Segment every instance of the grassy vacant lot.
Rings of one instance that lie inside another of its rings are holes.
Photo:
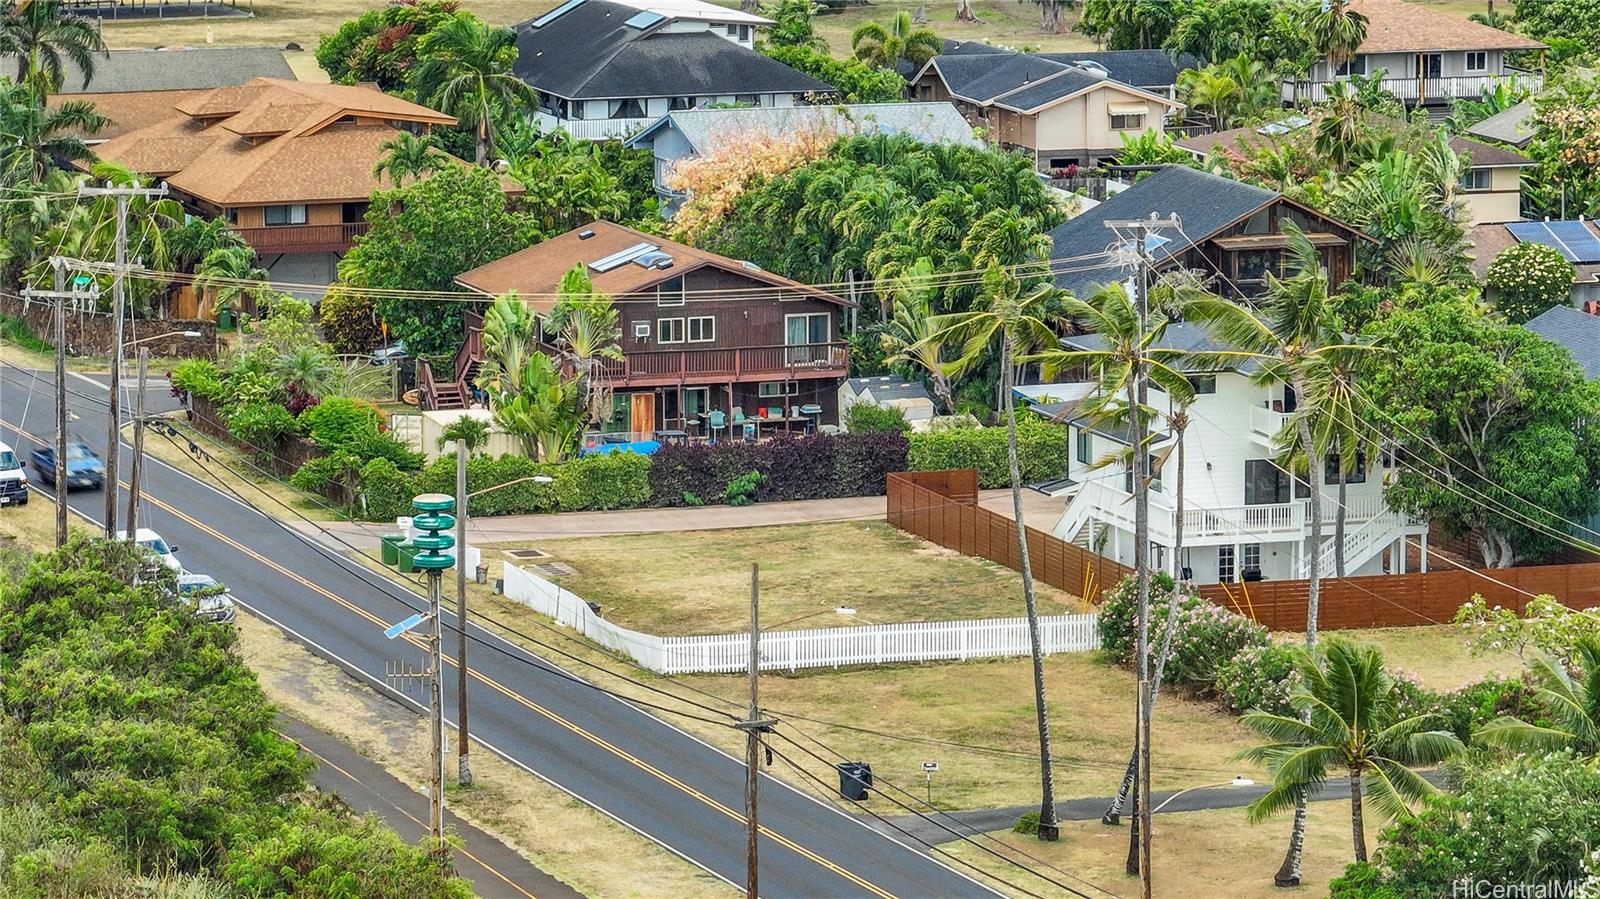
[[[1415,674],[1425,685],[1437,690],[1451,690],[1493,675],[1517,677],[1524,667],[1514,652],[1505,651],[1476,655],[1467,649],[1467,635],[1463,630],[1449,625],[1436,626],[1364,630],[1344,632],[1356,641],[1376,644],[1381,647],[1387,666]]]
[[[1153,895],[1162,899],[1227,896],[1231,899],[1271,899],[1288,895],[1325,895],[1327,883],[1353,859],[1348,802],[1326,801],[1309,805],[1302,887],[1291,892],[1273,886],[1272,880],[1287,844],[1289,817],[1249,825],[1241,808],[1158,815],[1153,826]],[[1105,895],[1042,865],[1043,861],[1121,897],[1138,895],[1139,880],[1123,873],[1129,837],[1126,828],[1104,827],[1097,821],[1063,824],[1059,843],[1049,843],[1007,832],[995,833],[1013,859],[1094,896]],[[1066,891],[1034,879],[973,846],[959,843],[943,847],[956,856],[1045,897],[1067,897]],[[1374,818],[1368,810],[1369,848],[1374,837]],[[989,848],[1000,849],[993,842],[983,841]]]
[[[577,574],[560,578],[562,585],[587,600],[601,603],[607,618],[654,634],[677,635],[730,632],[747,629],[750,563],[760,563],[762,620],[774,625],[807,615],[793,627],[823,627],[878,623],[1020,616],[1024,612],[1020,577],[1012,570],[926,543],[880,522],[838,522],[822,524],[614,536],[539,541],[536,548],[575,568]],[[1041,585],[1039,596],[1044,614],[1079,612],[1082,604],[1070,594]],[[856,616],[836,616],[831,610],[840,606],[856,609]]]

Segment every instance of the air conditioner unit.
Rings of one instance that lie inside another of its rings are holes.
[[[651,326],[649,322],[636,322],[634,325],[634,337],[637,339],[649,339],[651,331]]]

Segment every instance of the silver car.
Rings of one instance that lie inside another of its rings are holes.
[[[195,606],[196,615],[208,621],[231,623],[236,619],[236,607],[231,592],[209,575],[185,573],[177,576],[177,582],[180,599]]]

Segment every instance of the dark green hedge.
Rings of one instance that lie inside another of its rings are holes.
[[[921,471],[973,468],[978,470],[979,486],[986,489],[1009,487],[1006,428],[997,426],[982,428],[963,428],[909,435],[910,444],[909,459],[910,470]],[[1068,468],[1068,445],[1067,428],[1041,421],[1030,415],[1019,417],[1017,424],[1019,463],[1023,482],[1028,483],[1062,476]]]
[[[649,471],[650,503],[659,507],[721,503],[730,481],[754,471],[763,476],[754,499],[763,502],[884,494],[887,473],[906,470],[907,440],[901,433],[851,434],[834,436],[818,435],[777,439],[759,444],[727,443],[663,447],[653,456]]]

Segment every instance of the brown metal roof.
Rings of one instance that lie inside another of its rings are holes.
[[[554,304],[547,296],[555,293],[563,277],[577,265],[587,265],[640,244],[651,244],[672,258],[672,267],[661,269],[628,262],[602,272],[587,268],[595,289],[614,297],[646,291],[659,283],[700,268],[713,267],[741,275],[765,286],[793,288],[794,293],[844,305],[849,302],[825,291],[774,274],[745,263],[607,221],[592,222],[457,276],[457,283],[491,297],[513,292],[529,295],[533,306],[543,312]],[[773,292],[758,289],[751,297],[773,298]]]
[[[1534,40],[1403,0],[1351,0],[1349,8],[1368,17],[1367,37],[1357,51],[1364,54],[1429,51],[1515,49],[1544,49],[1546,45]]]

